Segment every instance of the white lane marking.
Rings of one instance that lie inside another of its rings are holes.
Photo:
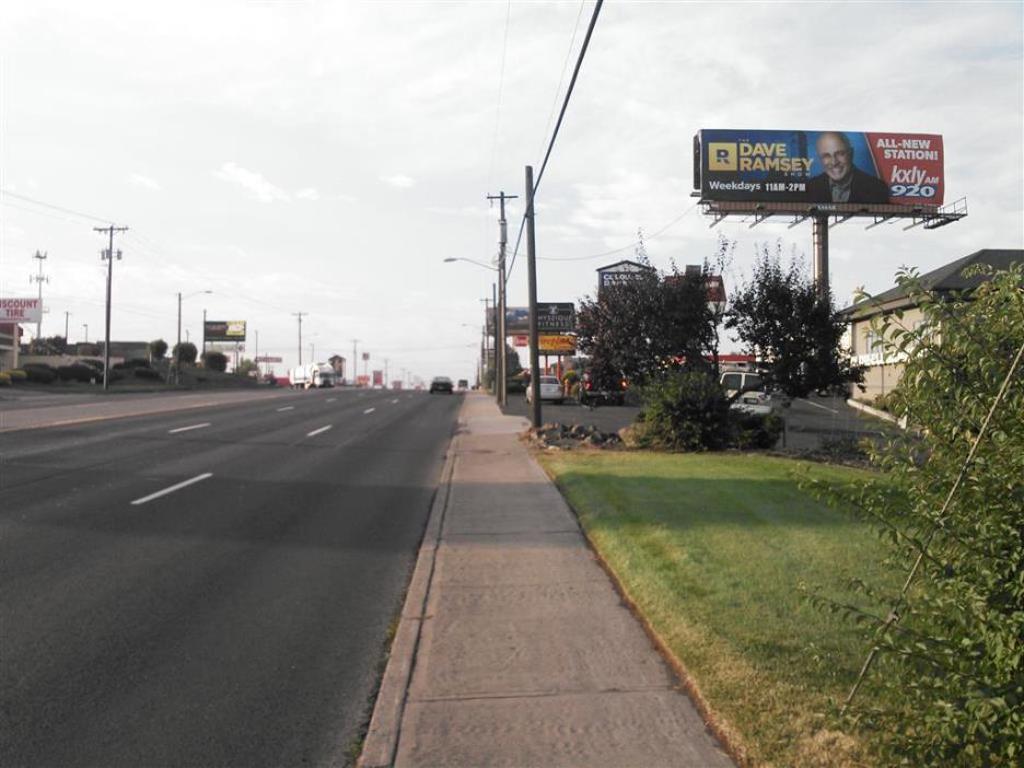
[[[168,434],[174,434],[188,431],[207,427],[211,425],[211,423],[201,423],[193,425],[170,430],[169,429]]]
[[[331,398],[326,400],[327,403],[332,403],[336,401],[336,398]]]
[[[311,437],[320,434],[329,430],[332,428],[332,425],[325,426],[307,433],[307,437]]]
[[[286,407],[278,408],[277,411],[280,412],[286,411],[294,409],[294,406],[284,406]]]
[[[212,477],[212,473],[205,473],[195,477],[131,502],[132,505],[140,505],[204,480]]]
[[[810,405],[830,412],[834,414],[840,413],[836,410],[817,403],[811,401],[806,399],[802,399],[802,401]]]
[[[392,399],[391,402],[392,404],[396,404],[400,401],[397,399]]]
[[[375,408],[372,408],[372,407],[364,411],[364,415],[367,414],[369,414],[375,411]]]

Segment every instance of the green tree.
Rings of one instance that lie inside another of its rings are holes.
[[[576,327],[578,348],[590,358],[590,370],[596,375],[611,380],[624,377],[633,385],[643,385],[662,376],[667,369],[684,365],[691,368],[706,368],[714,366],[705,360],[717,354],[717,326],[720,319],[708,301],[706,276],[711,273],[711,265],[706,262],[700,271],[681,273],[673,266],[669,273],[661,273],[652,267],[641,251],[637,258],[644,268],[623,283],[604,287],[595,299],[584,297],[577,311]]]
[[[228,357],[223,353],[217,350],[213,350],[205,353],[202,357],[203,366],[207,369],[220,372],[225,372],[228,364]]]
[[[780,241],[773,254],[766,245],[755,262],[750,281],[741,283],[732,296],[724,327],[735,332],[747,351],[765,364],[764,377],[768,384],[776,386],[791,397],[803,397],[812,391],[835,388],[862,380],[862,371],[851,364],[839,347],[847,323],[833,307],[831,296],[821,297],[813,280],[794,256],[786,268],[782,263]]]
[[[149,350],[152,360],[162,360],[168,351],[168,343],[162,339],[157,339],[149,342]]]
[[[197,347],[192,342],[184,342],[176,344],[172,351],[172,357],[176,360],[180,360],[181,364],[194,364],[197,358],[198,352]]]
[[[251,375],[254,371],[258,373],[258,366],[252,359],[242,359],[236,367],[234,371],[236,375],[247,377]]]
[[[900,573],[913,574],[907,594],[889,594],[879,585],[860,584],[866,602],[886,606],[881,610],[819,602],[852,615],[872,629],[867,641],[879,651],[869,682],[888,690],[887,700],[901,703],[895,711],[880,711],[865,693],[853,701],[851,713],[882,735],[890,764],[933,766],[1012,766],[1024,761],[1024,359],[1024,269],[1018,265],[994,275],[969,295],[943,296],[922,291],[914,272],[900,272],[898,281],[924,310],[925,323],[911,329],[903,326],[900,313],[888,314],[879,324],[887,354],[906,359],[904,374],[892,398],[893,412],[908,419],[910,431],[871,450],[885,477],[844,494],[818,489],[877,526]]]

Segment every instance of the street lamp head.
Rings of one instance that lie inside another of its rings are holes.
[[[449,263],[457,261],[457,259],[453,257],[448,257],[443,260],[443,261],[447,263]]]

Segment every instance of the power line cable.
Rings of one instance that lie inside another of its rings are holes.
[[[585,256],[563,257],[537,257],[538,260],[557,261],[582,261],[605,257],[633,249],[640,245],[641,241],[638,239],[625,246],[602,252]],[[645,243],[655,239],[665,232],[680,221],[688,214],[697,208],[698,203],[694,203],[685,210],[678,216],[652,234],[645,237]]]
[[[10,197],[37,205],[98,222],[112,224],[112,220],[98,217],[68,208],[61,206],[45,202],[4,189],[0,188],[0,203],[2,203],[4,196]]]
[[[499,79],[495,117],[495,123],[492,140],[491,155],[488,171],[487,185],[490,189],[493,174],[499,133],[506,59],[511,10],[511,0],[508,0],[506,12],[505,26],[501,59],[499,73]]]
[[[544,143],[544,139],[547,135],[554,117],[565,76],[570,60],[586,0],[581,0],[579,11],[577,15],[569,46],[566,53],[559,79],[545,126],[541,138],[541,143],[538,149],[538,155],[543,151]]]
[[[602,6],[604,0],[597,0],[583,43],[574,68],[573,74],[566,92],[562,107],[538,175],[533,185],[532,196],[534,200],[542,179],[561,126],[571,97]],[[532,215],[534,211],[526,210],[522,218],[512,259],[506,275],[511,274],[515,264],[522,237],[527,216]]]

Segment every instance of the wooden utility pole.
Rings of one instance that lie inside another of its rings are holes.
[[[538,346],[537,286],[534,216],[534,187],[532,166],[526,166],[525,172],[526,190],[526,214],[527,254],[528,275],[529,329],[530,359],[531,378],[530,382],[532,406],[531,415],[532,426],[537,429],[541,426],[540,377]]]
[[[109,389],[110,351],[111,301],[112,291],[112,264],[115,257],[120,261],[123,253],[119,250],[115,253],[113,246],[114,233],[127,231],[128,227],[116,227],[111,225],[104,228],[94,227],[94,231],[109,233],[109,247],[101,253],[102,259],[107,261],[106,295],[105,322],[105,335],[104,356],[103,387],[105,391]]]
[[[498,404],[503,407],[507,405],[507,361],[505,353],[506,327],[506,262],[507,240],[507,224],[505,212],[505,201],[509,199],[515,199],[519,196],[507,195],[502,191],[497,195],[488,195],[487,200],[500,200],[500,217],[499,258],[498,271],[499,275],[498,288],[498,311],[497,323],[501,349],[500,363],[496,357],[496,372],[497,378],[496,395]]]

